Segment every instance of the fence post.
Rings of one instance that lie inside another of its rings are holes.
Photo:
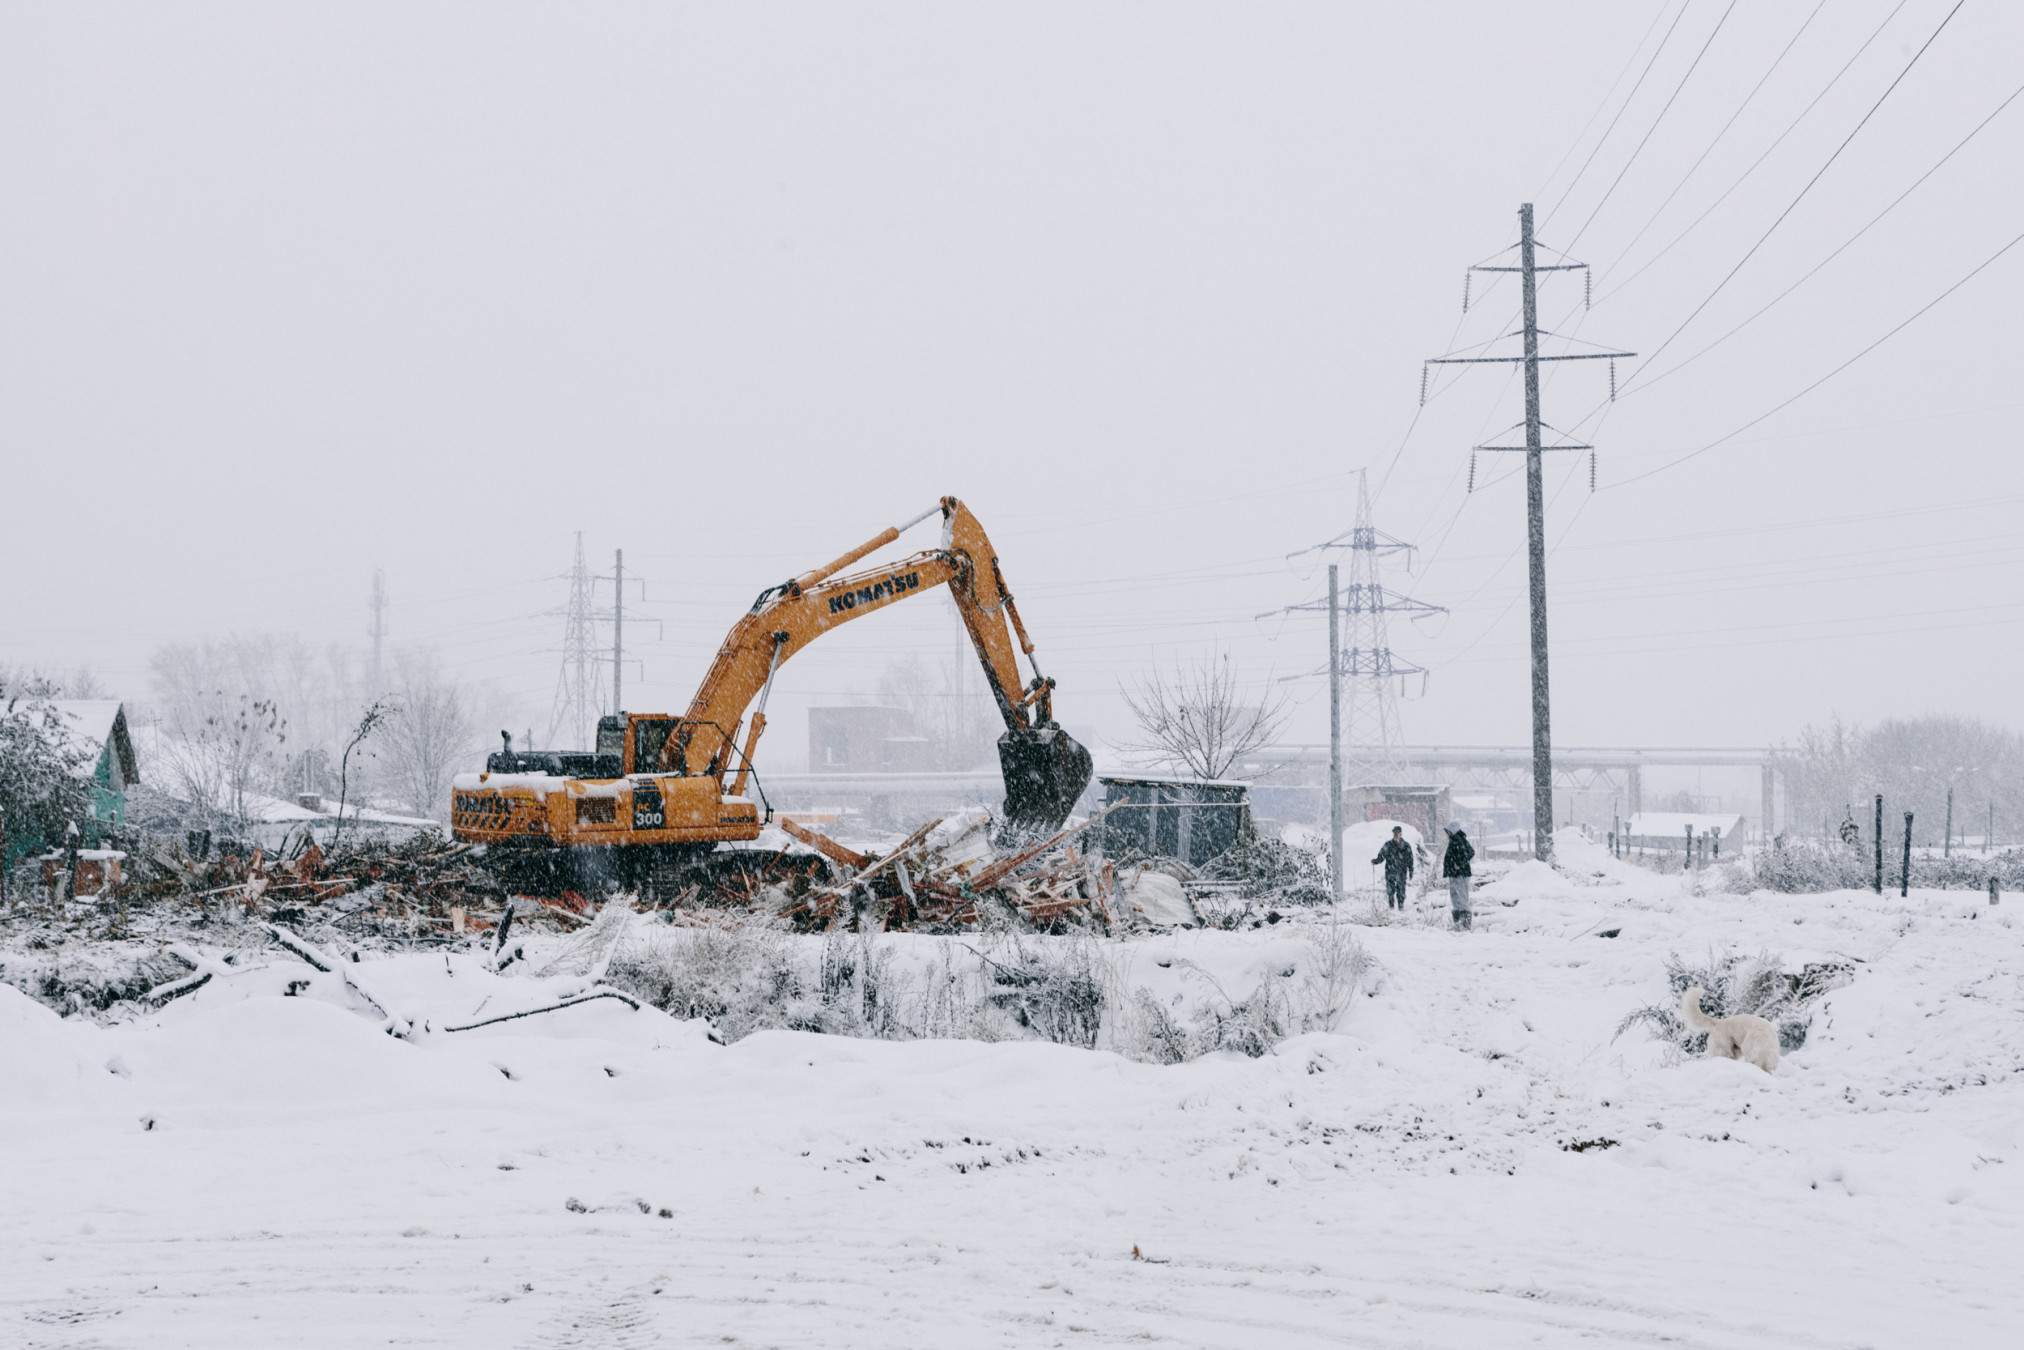
[[[1883,817],[1883,799],[1880,793],[1875,796],[1874,838],[1875,864],[1874,888],[1876,894],[1880,896],[1883,892],[1883,844],[1882,839]]]
[[[1905,826],[1901,880],[1901,897],[1908,897],[1908,885],[1913,819],[1913,813],[1908,811],[1905,814]]]
[[[1999,878],[1992,873],[1988,879],[1989,903],[1993,906],[2000,904],[2000,885]]]
[[[1685,829],[1685,852],[1683,860],[1683,871],[1693,871],[1693,851],[1694,847],[1693,828],[1691,824],[1686,824]]]

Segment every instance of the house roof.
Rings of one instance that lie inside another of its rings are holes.
[[[102,757],[109,749],[116,757],[121,786],[140,782],[138,763],[121,700],[51,700],[74,744],[95,749]]]

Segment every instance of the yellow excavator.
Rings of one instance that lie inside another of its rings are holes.
[[[981,663],[1006,729],[998,742],[1008,829],[1026,835],[1059,828],[1085,789],[1093,772],[1089,752],[1053,721],[1054,680],[1042,675],[994,549],[975,516],[954,496],[900,526],[892,527],[826,565],[765,589],[727,636],[684,715],[621,713],[600,718],[594,751],[514,751],[509,733],[483,773],[457,776],[452,791],[452,828],[456,839],[493,846],[536,876],[559,882],[636,881],[726,842],[754,840],[772,816],[752,764],[773,683],[786,660],[833,628],[946,583]],[[887,566],[838,575],[937,512],[942,516],[941,545]],[[1021,683],[1014,634],[1034,673]],[[756,698],[742,743],[738,735]]]

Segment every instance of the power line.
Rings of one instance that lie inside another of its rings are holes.
[[[1759,309],[1698,351],[1653,378],[1642,387],[1647,389],[1689,365],[1722,344],[1774,307],[1844,252],[1928,180],[2024,92],[2024,85],[2020,85],[1989,115],[1915,181],[1838,247]]]
[[[1747,109],[1829,0],[1820,0],[1735,110],[1670,192],[1612,262],[1602,269],[1603,276],[1610,275],[1657,221]]]
[[[1647,356],[1625,381],[1626,388],[1713,301],[1803,200],[1915,66],[1967,0],[1957,0],[1953,7],[1886,89],[1786,207],[1729,272],[1672,333]]]
[[[1854,355],[1787,399],[1721,437],[1660,466],[1610,485],[1610,488],[1621,487],[1667,470],[1720,446],[1793,404],[1861,360],[1943,301],[2024,240],[2024,234],[2019,234],[1932,300]]]
[[[1898,4],[1784,130],[1712,203],[1683,230],[1628,277],[1600,297],[1604,302],[1634,282],[1690,235],[1758,169],[1826,97],[1895,18],[1910,0],[1899,0]],[[1612,271],[1622,261],[1621,257],[1610,266]]]
[[[1634,46],[1616,76],[1583,125],[1541,185],[1540,196],[1544,196],[1547,187],[1579,146],[1588,130],[1610,101],[1635,62],[1637,56],[1665,14],[1665,4],[1661,4],[1654,8],[1653,20]],[[1562,198],[1572,189],[1577,176],[1563,192]]]
[[[1637,92],[1654,67],[1684,15],[1691,0],[1683,0],[1670,26],[1607,128],[1591,150],[1588,156],[1541,223],[1542,227],[1550,223],[1557,212],[1566,202],[1574,187],[1586,172],[1635,98]]]
[[[1582,225],[1569,240],[1568,248],[1574,247],[1621,183],[1684,89],[1736,7],[1737,0],[1731,1],[1676,86],[1615,178],[1604,192]]]

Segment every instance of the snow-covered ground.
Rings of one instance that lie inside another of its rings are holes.
[[[1407,923],[1357,929],[1373,965],[1339,1031],[1298,1036],[1260,1059],[1221,1054],[1167,1067],[1034,1041],[875,1041],[770,1030],[719,1046],[701,1025],[607,1001],[473,1031],[393,1039],[335,983],[279,953],[138,1023],[98,1028],[0,987],[0,1344],[35,1346],[1037,1346],[1143,1342],[1190,1346],[2008,1347],[2024,1343],[2024,981],[2012,908],[1970,893],[1696,896],[1696,878],[1645,874],[1568,841],[1564,873],[1528,863],[1484,891],[1475,932],[1446,932],[1440,892]],[[1771,1076],[1734,1061],[1680,1061],[1639,1030],[1611,1039],[1626,1012],[1667,998],[1664,958],[1732,951],[1854,963],[1855,978],[1817,1004],[1808,1039]],[[491,975],[467,954],[394,956],[353,966],[380,996],[436,1024],[538,1002],[540,983]],[[1232,980],[1304,959],[1306,932],[1284,924],[1239,933],[1188,931],[1105,948],[1119,978],[1166,989],[1182,957]]]

